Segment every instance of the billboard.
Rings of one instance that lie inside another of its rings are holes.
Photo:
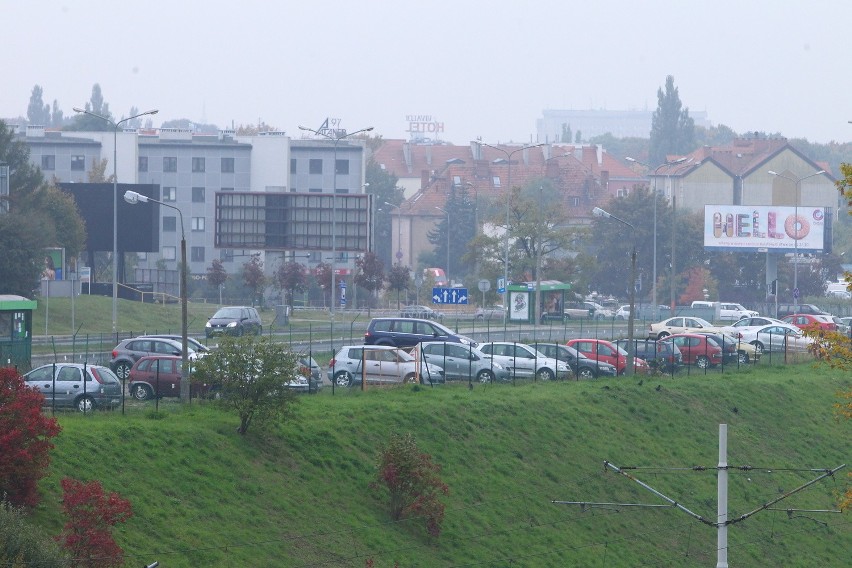
[[[818,252],[824,249],[826,225],[826,210],[822,207],[706,205],[704,215],[704,245],[706,249],[717,250],[752,252],[762,251],[793,252]]]

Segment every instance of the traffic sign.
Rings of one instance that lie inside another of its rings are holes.
[[[468,304],[468,292],[466,288],[433,287],[432,298],[432,304]]]
[[[797,287],[796,286],[793,290],[793,296],[796,300],[797,299],[800,297],[800,289]]]
[[[506,282],[505,278],[501,277],[500,276],[497,280],[497,292],[500,294],[504,294],[506,291]]]

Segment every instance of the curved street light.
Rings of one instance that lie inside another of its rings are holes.
[[[136,118],[147,115],[154,115],[158,113],[157,109],[146,111],[121,120],[116,122],[107,116],[103,116],[81,108],[74,107],[71,109],[78,113],[86,114],[103,120],[113,127],[114,137],[113,178],[113,199],[114,203],[113,212],[113,281],[112,304],[112,332],[115,340],[117,343],[117,295],[118,285],[117,281],[118,277],[118,248],[117,239],[118,231],[117,227],[118,223],[118,198],[117,175],[117,133],[118,129],[121,124]]]
[[[190,400],[190,387],[188,373],[188,342],[187,291],[187,273],[186,242],[182,212],[178,207],[129,190],[124,193],[124,200],[129,204],[134,205],[140,202],[144,203],[151,202],[177,210],[180,219],[181,231],[181,260],[180,283],[181,318],[181,331],[182,361],[180,385],[180,401],[187,404]]]
[[[634,340],[635,300],[636,282],[636,260],[635,227],[630,223],[596,206],[592,211],[593,216],[613,219],[629,227],[631,231],[631,241],[632,245],[631,258],[631,268],[629,301],[628,332],[627,358],[626,363],[627,367],[625,371],[626,375],[632,375],[635,373],[634,362],[634,355],[635,351]]]
[[[331,291],[330,316],[332,347],[334,339],[334,322],[335,306],[337,299],[335,267],[336,265],[336,206],[337,184],[337,149],[340,141],[362,133],[374,130],[372,126],[338,136],[332,136],[326,133],[319,131],[300,125],[299,130],[306,131],[325,138],[333,142],[333,181],[332,204],[332,231],[331,240],[332,250],[331,273]]]
[[[800,178],[796,178],[782,174],[770,170],[767,172],[771,175],[789,180],[795,184],[795,192],[794,217],[798,224],[798,208],[800,199],[801,183],[803,180],[823,174],[825,171],[821,170]],[[799,294],[798,287],[798,265],[799,261],[798,256],[798,238],[794,238],[794,270],[793,297],[794,311],[797,311]]]

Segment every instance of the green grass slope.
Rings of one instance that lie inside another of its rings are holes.
[[[718,424],[728,424],[728,464],[757,468],[730,472],[730,515],[747,513],[819,475],[795,468],[830,468],[851,461],[850,424],[836,419],[831,409],[838,389],[850,389],[850,378],[832,371],[799,365],[719,374],[603,381],[488,386],[407,387],[331,393],[302,397],[294,421],[242,438],[236,434],[237,418],[202,404],[122,414],[63,415],[49,477],[42,482],[43,500],[33,519],[51,535],[61,530],[59,479],[66,475],[85,480],[97,479],[132,502],[135,515],[115,532],[131,567],[156,561],[167,567],[364,567],[370,558],[376,567],[559,567],[715,566],[716,530],[673,508],[599,507],[589,509],[553,504],[552,500],[663,504],[662,500],[625,477],[604,469],[604,459],[617,465],[659,468],[631,470],[631,474],[699,514],[716,519],[716,472],[667,468],[715,467],[718,461]],[[730,566],[844,566],[851,562],[852,530],[847,514],[788,513],[768,510],[729,527]],[[421,518],[391,523],[382,495],[370,489],[376,453],[391,432],[414,432],[421,448],[443,467],[442,476],[450,488],[442,534],[437,540],[426,537]],[[847,482],[847,470],[777,504],[774,508],[831,509]]]

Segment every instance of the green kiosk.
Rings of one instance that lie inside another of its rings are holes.
[[[539,301],[539,314],[546,313],[562,313],[571,289],[571,284],[553,280],[541,280],[540,285],[540,294],[536,293],[536,281],[508,285],[509,305],[509,322],[524,323],[533,323],[534,311],[532,302]]]
[[[37,306],[37,302],[17,295],[0,295],[0,366],[14,366],[23,371],[29,370],[31,363],[32,333],[32,315]]]

